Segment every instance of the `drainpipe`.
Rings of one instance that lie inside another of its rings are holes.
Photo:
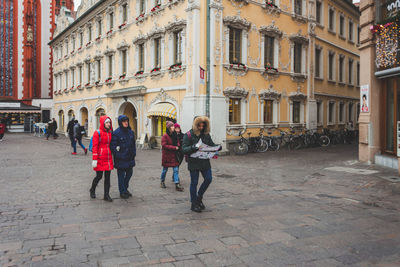
[[[209,79],[210,71],[210,41],[211,43],[210,36],[210,11],[211,13],[210,6],[210,0],[207,0],[207,9],[206,7],[207,13],[207,19],[206,26],[207,36],[206,47],[207,45],[206,52],[206,101],[206,116],[210,118],[210,77]]]

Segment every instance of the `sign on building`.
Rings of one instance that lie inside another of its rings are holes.
[[[370,104],[369,85],[362,85],[360,89],[360,100],[361,106],[360,104],[361,110],[361,112],[366,113],[366,112],[370,112]]]

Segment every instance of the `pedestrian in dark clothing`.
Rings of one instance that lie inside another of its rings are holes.
[[[87,148],[82,144],[82,140],[81,127],[77,120],[75,120],[74,123],[75,123],[73,127],[73,150],[72,154],[75,155],[77,154],[76,149],[76,144],[78,143],[84,151],[85,155],[87,154]]]
[[[53,122],[54,121],[49,121],[47,125],[46,138],[47,141],[49,137],[51,134],[52,134],[54,125]]]
[[[75,118],[73,117],[70,122],[69,122],[67,126],[67,130],[68,136],[71,142],[71,147],[73,147],[74,140],[73,135],[73,129],[75,122]]]
[[[93,145],[92,149],[93,155],[92,167],[96,172],[96,176],[92,182],[92,185],[90,189],[90,198],[96,198],[95,192],[97,185],[102,178],[104,172],[105,179],[104,182],[104,200],[106,201],[113,202],[109,194],[110,188],[110,180],[111,170],[114,168],[113,163],[113,158],[112,153],[110,147],[112,136],[112,123],[111,119],[107,116],[100,116],[100,127],[99,132],[96,130],[93,135],[92,145]]]
[[[181,128],[179,124],[177,123],[174,124],[175,132],[176,133],[179,143],[179,149],[176,153],[176,156],[180,166],[183,161],[184,157],[184,155],[182,151],[183,138],[184,134],[181,132]],[[174,177],[172,174],[172,181],[174,181]]]
[[[200,116],[199,117],[195,117],[192,128],[189,132],[184,135],[182,149],[184,154],[188,155],[188,168],[190,172],[191,179],[190,190],[191,206],[191,210],[196,212],[200,212],[205,209],[205,207],[202,200],[205,193],[212,181],[212,174],[210,160],[206,159],[193,158],[189,156],[200,149],[196,146],[201,138],[203,143],[209,146],[216,146],[212,140],[210,134],[210,122],[207,116]],[[197,190],[199,176],[200,172],[205,180],[201,185],[198,191]]]
[[[174,123],[170,121],[166,121],[166,133],[162,137],[162,164],[163,168],[161,176],[161,187],[166,188],[165,182],[165,178],[168,170],[171,166],[173,169],[175,187],[177,191],[182,191],[185,189],[180,185],[179,174],[179,162],[177,158],[177,153],[180,148],[180,144],[177,136],[174,130]]]
[[[4,119],[0,119],[0,142],[3,141],[4,134],[6,129],[6,120]]]
[[[110,146],[114,159],[114,166],[117,170],[118,180],[119,189],[121,198],[126,199],[133,195],[128,191],[129,186],[129,182],[132,176],[133,172],[133,167],[135,166],[136,148],[135,134],[131,129],[129,125],[129,118],[124,115],[119,115],[118,120],[119,128],[113,131]]]
[[[58,127],[57,123],[54,117],[52,120],[52,131],[51,135],[52,134],[54,139],[56,139],[58,136],[56,132]]]

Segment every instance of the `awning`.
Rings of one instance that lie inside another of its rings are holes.
[[[153,105],[148,112],[147,116],[149,117],[154,116],[159,116],[166,117],[174,119],[176,119],[177,115],[177,112],[175,108],[172,104],[168,103],[159,103],[154,105]]]
[[[29,114],[39,114],[42,112],[39,110],[0,110],[0,113],[12,113]]]

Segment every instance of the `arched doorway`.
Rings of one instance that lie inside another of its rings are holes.
[[[73,119],[71,118],[75,118],[75,114],[73,110],[69,110],[68,113],[68,122],[69,122]]]
[[[81,119],[80,124],[85,127],[86,135],[87,137],[88,135],[88,112],[87,108],[83,107],[80,110]]]
[[[128,102],[125,102],[120,108],[118,116],[119,115],[126,115],[129,119],[130,126],[131,128],[135,133],[136,137],[138,136],[137,127],[137,112],[135,108],[132,103]],[[115,127],[116,129],[116,126]]]
[[[58,121],[59,127],[57,127],[63,131],[65,130],[64,127],[64,114],[63,110],[60,110],[58,113]]]
[[[99,129],[100,127],[100,117],[106,115],[105,110],[102,108],[100,108],[96,110],[96,115],[95,113],[96,119],[96,129]]]

